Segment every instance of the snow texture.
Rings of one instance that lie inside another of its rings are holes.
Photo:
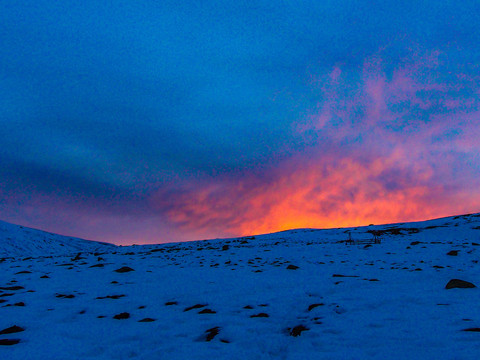
[[[480,291],[478,287],[445,289],[451,279],[464,280],[480,287],[480,214],[473,214],[414,223],[322,230],[302,229],[251,237],[144,246],[114,247],[37,232],[2,223],[1,248],[5,258],[0,263],[0,333],[0,345],[0,355],[1,359],[376,359],[478,359],[480,339]],[[379,237],[381,244],[368,244],[374,230]],[[364,240],[361,244],[347,245],[348,231],[353,241]],[[65,255],[67,247],[72,253]]]
[[[99,251],[108,251],[115,247],[112,244],[90,241],[51,233],[29,228],[0,221],[0,257],[28,257],[39,256],[66,255],[82,251],[92,252]]]

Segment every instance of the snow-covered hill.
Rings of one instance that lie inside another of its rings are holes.
[[[71,237],[64,236],[29,228],[0,221],[0,258],[9,257],[29,257],[59,255],[69,255],[83,251],[91,252],[112,250],[117,247],[111,244],[85,240]]]
[[[12,258],[0,262],[0,358],[13,359],[323,359],[478,359],[480,339],[480,288],[480,258],[480,213],[423,222],[341,229],[318,230],[304,229],[251,237],[156,245],[123,247],[97,256],[85,252],[79,257],[56,256],[26,259]],[[382,243],[346,245],[349,231],[353,240],[367,240],[377,233]]]

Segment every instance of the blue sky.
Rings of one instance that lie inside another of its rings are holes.
[[[1,109],[0,214],[4,220],[71,235],[123,243],[181,240],[279,230],[292,226],[310,227],[355,224],[370,220],[381,221],[406,220],[478,210],[478,123],[480,34],[475,16],[480,10],[477,2],[391,1],[214,2],[188,3],[148,1],[141,2],[5,1],[0,5],[0,100]],[[329,186],[332,176],[347,189],[348,195]],[[358,173],[359,182],[349,186],[349,178]],[[387,208],[388,217],[378,218],[379,209]],[[270,189],[283,193],[284,199],[276,199]],[[294,173],[311,182],[298,184]],[[409,205],[398,210],[399,196]],[[371,169],[376,160],[382,170]],[[332,215],[332,207],[345,209]],[[381,197],[386,203],[371,201]],[[358,210],[369,207],[368,214]]]

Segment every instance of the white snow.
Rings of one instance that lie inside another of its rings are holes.
[[[0,221],[0,258],[5,257],[25,257],[40,256],[61,255],[70,254],[81,251],[86,251],[93,252],[110,250],[115,246],[111,244],[85,240],[51,233],[8,223]]]
[[[17,345],[0,346],[0,359],[384,359],[477,359],[480,352],[480,333],[461,330],[480,327],[480,288],[445,290],[446,283],[454,277],[480,285],[480,215],[476,214],[415,223],[362,227],[351,229],[295,230],[248,238],[226,239],[159,245],[103,248],[104,254],[92,255],[93,249],[86,244],[81,256],[85,259],[72,260],[74,253],[80,250],[76,242],[72,254],[46,257],[36,250],[33,258],[22,260],[25,255],[18,250],[0,264],[0,301],[0,330],[16,325],[26,328],[24,332],[0,335],[0,339],[21,339]],[[381,243],[367,247],[344,244],[350,230],[354,239],[368,239],[372,230],[384,230]],[[293,338],[289,332],[299,324],[310,329]],[[207,331],[217,326],[218,334],[210,341],[206,341]],[[123,312],[129,313],[129,319],[117,320],[112,317]],[[120,273],[113,271],[125,266],[133,268],[132,272]],[[50,254],[59,254],[54,241],[55,250],[41,249]],[[183,310],[197,304],[207,306],[187,311]],[[1,236],[2,250],[6,251],[5,234]],[[446,255],[450,250],[458,250],[458,256]],[[250,317],[264,312],[270,317]],[[6,290],[11,286],[23,286],[18,290]],[[154,322],[138,322],[145,318],[153,318]],[[96,298],[123,294],[119,298]],[[296,270],[287,269],[288,264],[298,266]],[[216,312],[200,314],[205,308]],[[6,306],[22,302],[26,306]],[[308,310],[313,303],[320,305]]]

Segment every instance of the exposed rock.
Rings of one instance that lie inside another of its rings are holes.
[[[0,341],[0,345],[14,345],[19,343],[20,341],[20,339],[1,339]]]
[[[480,328],[476,327],[472,328],[463,329],[462,331],[473,332],[480,332]]]
[[[189,310],[200,308],[205,307],[209,304],[197,304],[192,306],[191,306],[184,309],[184,312],[191,311]]]
[[[68,299],[76,297],[72,294],[67,295],[63,294],[57,294],[56,297],[59,298],[66,298]]]
[[[476,286],[474,284],[467,281],[462,280],[458,279],[451,279],[447,284],[445,288],[447,289],[458,288],[475,288]]]
[[[212,310],[207,308],[208,309],[204,309],[197,313],[200,314],[215,314],[216,312]]]
[[[323,303],[315,303],[317,304],[312,304],[308,307],[308,311],[310,311],[317,307],[322,306],[325,304]]]
[[[133,271],[135,270],[127,266],[123,266],[125,267],[122,267],[113,271],[120,273],[124,273]]]
[[[115,319],[119,320],[123,319],[127,319],[130,318],[130,314],[128,312],[125,312],[118,314],[113,317]]]
[[[297,270],[299,267],[295,265],[290,264],[290,265],[287,266],[287,269],[292,270]]]
[[[19,326],[15,325],[14,325],[10,327],[2,330],[0,331],[0,335],[15,333],[21,332],[25,330],[25,329]]]
[[[216,327],[206,330],[207,335],[206,336],[206,340],[207,342],[212,340],[215,336],[219,334],[220,328],[221,327]]]
[[[138,321],[139,322],[152,322],[156,321],[156,319],[150,318],[145,318]]]
[[[453,256],[457,256],[458,254],[458,250],[453,250],[449,251],[446,255]]]
[[[165,305],[167,306],[178,305],[178,302],[176,301],[169,301],[171,302],[166,302]]]
[[[22,286],[9,286],[5,287],[0,287],[0,290],[9,290],[14,291],[24,289],[24,287]]]
[[[97,297],[96,299],[118,299],[122,297],[123,297],[127,296],[123,294],[119,295],[109,295],[101,297]]]
[[[289,329],[290,331],[289,333],[290,335],[295,337],[300,336],[303,331],[308,331],[309,329],[303,325],[298,325],[291,329]]]
[[[255,314],[250,316],[250,318],[264,317],[267,318],[270,316],[266,313],[258,313],[260,314]]]

